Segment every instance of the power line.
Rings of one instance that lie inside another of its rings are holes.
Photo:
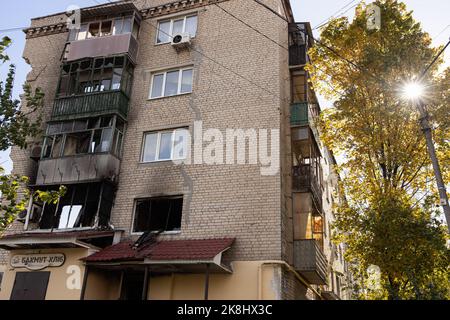
[[[224,8],[219,5],[220,4],[215,3],[214,5],[216,6],[226,13],[253,30],[267,39],[283,49],[288,50],[290,50],[276,41],[269,37],[265,34],[258,30],[239,18]]]
[[[1,29],[0,28],[0,33],[6,33],[16,31],[22,30],[27,28],[29,27],[13,27],[15,28]]]
[[[436,39],[437,38],[447,30],[450,26],[450,24],[448,25],[439,32],[438,34],[433,37],[433,39]]]
[[[235,19],[242,23],[256,32],[262,35],[266,38],[280,47],[285,50],[289,52],[289,49],[282,45],[266,35],[261,33],[260,31],[250,25],[234,15],[227,10],[224,9],[224,8],[217,4],[214,4],[218,7],[231,16]],[[329,76],[334,76],[326,72],[320,68],[316,66],[312,66],[316,69],[328,75]],[[331,89],[337,93],[342,96],[342,94],[335,90],[334,87]],[[325,83],[331,87],[333,86],[327,82]]]
[[[316,29],[321,27],[323,25],[328,24],[326,23],[336,15],[346,8],[351,4],[357,0],[352,0],[344,6],[338,10],[329,17],[325,19],[316,25],[312,30],[316,30]]]
[[[334,18],[336,19],[344,15],[349,11],[359,5],[362,1],[360,1],[360,2],[352,6],[343,12],[339,15]],[[329,19],[331,20],[327,22],[321,25],[320,25],[313,29],[313,30],[318,29],[330,23],[333,20]]]
[[[287,100],[283,98],[279,95],[264,87],[242,75],[223,64],[214,59],[215,58],[210,57],[192,46],[191,45],[191,49],[204,57],[209,60],[223,68],[234,74],[240,78],[255,86],[265,92],[275,97],[281,101],[283,102],[287,102]],[[156,26],[151,23],[150,23],[148,19],[141,21],[144,23],[146,23],[153,28],[158,32],[161,32],[167,36],[171,39],[173,39],[173,35],[171,35],[164,31],[160,29]],[[97,0],[91,0],[99,4],[102,4]]]
[[[385,81],[379,78],[375,75],[370,72],[349,59],[344,57],[340,54],[334,49],[327,45],[326,45],[312,35],[311,34],[311,38],[317,43],[331,52],[339,58],[356,68],[362,72],[366,73],[373,78],[383,84],[385,84]],[[266,5],[261,3],[259,0],[252,0],[255,2],[261,5],[278,16],[280,17],[281,16],[272,9]],[[309,36],[306,31],[307,30],[297,29],[301,32],[306,36]],[[283,17],[281,18],[285,21],[288,21]]]
[[[421,74],[418,81],[421,82],[424,78],[430,69],[438,59],[444,52],[450,44],[450,39],[447,43],[438,53],[433,59],[430,63],[424,70]]]
[[[284,17],[273,9],[261,1],[259,0],[253,0],[253,1],[262,6],[273,13],[274,14],[286,22],[290,23],[289,22],[289,20]]]

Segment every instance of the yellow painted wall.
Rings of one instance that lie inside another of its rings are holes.
[[[85,296],[85,300],[117,300],[120,296],[120,273],[118,272],[114,273],[110,272],[106,272],[101,270],[91,270],[89,271],[86,289]]]
[[[233,300],[280,299],[281,289],[281,267],[273,265],[262,265],[263,261],[241,261],[232,263],[233,269],[233,274],[211,274],[209,285],[209,300],[226,299]],[[172,274],[174,275],[151,277],[149,287],[149,300],[204,300],[205,274]],[[77,265],[81,269],[80,281],[83,282],[84,266],[79,259],[87,255],[87,249],[72,249],[58,250],[39,250],[40,253],[65,253],[66,261],[62,267],[56,268],[48,268],[41,271],[51,271],[46,298],[48,300],[76,300],[80,299],[81,290],[69,290],[66,285],[67,280],[70,275],[67,271],[68,266]],[[86,300],[117,300],[120,296],[120,272],[113,272],[91,269],[88,278],[85,297]],[[14,283],[16,272],[29,271],[21,268],[15,270],[8,266],[4,276],[4,280],[0,294],[0,300],[9,300]],[[21,250],[10,253],[13,255],[17,254],[38,253],[38,251]]]
[[[18,250],[10,252],[10,257],[14,255],[45,253],[61,253],[65,254],[66,258],[64,265],[60,267],[52,268],[46,268],[39,271],[49,271],[51,272],[47,289],[46,300],[80,300],[80,295],[84,272],[84,266],[80,259],[92,253],[85,249],[81,248],[79,249],[57,249],[35,250]],[[14,284],[16,272],[31,272],[25,268],[13,268],[7,264],[4,276],[2,286],[0,293],[0,300],[9,300]],[[101,285],[104,277],[98,277],[94,274],[92,278],[93,283],[97,283],[98,285],[87,288],[86,295],[90,295],[95,297],[108,299],[109,294],[107,285]],[[67,285],[68,280],[74,279],[74,274],[68,273],[71,267],[75,267],[77,280],[74,281],[79,283],[78,288],[73,288],[69,289]]]
[[[281,284],[280,267],[269,265],[264,265],[261,270],[262,261],[257,261],[247,262],[243,261],[233,262],[233,274],[211,274],[209,284],[209,300],[249,300],[264,299],[271,300],[280,298],[281,290]],[[200,274],[196,275],[174,274],[170,276],[154,277],[150,278],[149,293],[150,300],[204,300],[205,279],[205,275]],[[261,273],[261,280],[258,278]],[[259,283],[262,283],[261,290]]]

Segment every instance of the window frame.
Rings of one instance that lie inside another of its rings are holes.
[[[182,233],[183,219],[183,215],[185,199],[185,195],[183,194],[178,193],[173,195],[151,196],[145,197],[135,198],[133,204],[133,212],[131,226],[130,234],[132,235],[139,236],[143,235],[145,232],[140,232],[134,231],[135,229],[136,218],[137,210],[137,206],[139,201],[163,199],[182,199],[182,206],[181,219],[180,230],[176,230],[166,231],[162,232],[161,235],[178,235]],[[158,231],[153,231],[150,233],[156,234],[157,232]]]
[[[192,17],[197,17],[196,26],[196,31],[194,36],[191,36],[191,40],[192,39],[196,38],[198,30],[198,14],[196,11],[195,13],[177,16],[171,18],[159,20],[157,25],[155,41],[155,45],[160,45],[167,44],[172,42],[173,34],[173,29],[174,21],[181,20],[182,17],[183,19],[183,33],[186,32],[186,26],[187,18]],[[160,23],[170,22],[169,35],[168,34],[169,40],[167,41],[158,42],[158,40],[160,33]]]
[[[98,116],[96,126],[89,128],[89,118],[80,119],[65,121],[61,121],[50,124],[48,124],[44,135],[43,146],[41,153],[41,160],[51,160],[63,158],[84,156],[88,155],[110,154],[122,160],[124,143],[123,143],[126,130],[126,126],[124,120],[118,116],[114,115],[105,115],[103,116]],[[81,134],[84,133],[90,133],[90,138],[88,151],[84,153],[79,153],[72,155],[64,155],[66,148],[66,144],[67,136],[71,134]],[[110,139],[109,138],[110,143],[109,150],[105,151],[98,151],[92,150],[94,139],[95,132],[101,132],[100,137],[100,144],[95,146],[95,148],[101,146],[101,142],[108,141],[105,137],[105,131],[109,129],[112,131]],[[61,136],[61,145],[57,156],[53,156],[55,145],[56,136]],[[57,124],[60,126],[59,130],[51,133],[48,132],[49,128],[53,124]],[[65,131],[60,128],[65,123],[72,123],[72,129]],[[75,129],[74,127],[76,122],[85,122],[85,127],[82,129]],[[101,126],[101,119],[111,118],[109,126]],[[50,156],[45,156],[47,153],[47,147],[50,147]],[[119,124],[123,123],[123,128],[119,130]],[[47,139],[51,139],[51,144],[47,144]]]
[[[116,55],[108,57],[96,57],[86,58],[75,61],[67,62],[60,67],[60,74],[57,88],[55,96],[56,99],[69,97],[120,91],[129,98],[132,93],[132,87],[134,76],[135,64],[125,55]],[[114,76],[119,75],[116,70],[121,70],[119,88],[113,90]],[[88,74],[87,81],[80,81],[80,74],[84,73]],[[91,65],[83,69],[80,68],[82,63],[88,63]],[[109,88],[102,87],[104,81],[109,81]],[[96,61],[104,61],[100,67],[96,67]],[[112,69],[111,77],[106,77],[108,69]],[[106,65],[106,60],[112,60],[112,66]],[[96,79],[96,71],[99,71],[99,80]],[[80,88],[81,83],[86,85],[82,91]],[[70,71],[65,71],[66,67]],[[72,72],[72,68],[77,69]],[[99,90],[94,90],[97,86]],[[122,65],[119,64],[122,59]]]
[[[69,42],[89,40],[90,39],[94,39],[102,37],[106,37],[119,35],[126,34],[131,34],[136,39],[138,38],[140,26],[135,16],[133,15],[124,15],[126,16],[111,17],[107,19],[96,20],[87,22],[81,24],[80,28],[75,31],[75,35],[73,40],[71,40],[71,36],[69,31]],[[97,36],[89,37],[90,24],[99,23],[99,35]],[[110,31],[108,35],[104,35],[101,30],[102,30],[102,23],[111,21],[111,26]],[[124,23],[127,19],[131,19],[131,32],[123,32],[124,27]],[[117,34],[115,31],[115,26],[117,20],[121,20],[121,27]],[[80,37],[82,27],[86,26],[84,37]],[[133,31],[135,25],[139,26],[135,36]]]
[[[175,69],[171,69],[162,71],[154,72],[151,78],[148,100],[152,100],[166,98],[183,95],[190,94],[194,91],[194,66],[189,66]],[[177,93],[172,95],[165,95],[166,91],[166,86],[167,74],[175,71],[179,71],[177,86]],[[191,90],[188,92],[181,92],[183,75],[185,71],[192,71],[191,84]],[[159,96],[152,97],[153,91],[154,80],[156,76],[162,76],[163,76],[162,88]]]
[[[144,132],[142,142],[140,161],[140,164],[149,164],[165,162],[174,161],[180,161],[188,159],[188,154],[186,153],[184,158],[174,158],[175,135],[177,131],[183,131],[189,132],[189,127],[179,127],[181,128],[167,129],[166,130],[150,131]],[[146,142],[147,136],[151,135],[153,134],[157,134],[156,146],[155,153],[155,160],[151,161],[144,161],[145,153]],[[170,159],[159,159],[161,142],[161,138],[164,133],[171,133],[171,152]],[[186,141],[186,150],[188,145],[189,141]]]

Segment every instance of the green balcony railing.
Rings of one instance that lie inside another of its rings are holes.
[[[52,115],[52,120],[64,120],[96,116],[110,114],[118,114],[127,119],[128,111],[129,98],[121,91],[106,91],[104,92],[94,93],[57,98],[54,103]]]
[[[304,125],[308,125],[309,123],[309,116],[308,103],[304,102],[306,103],[300,103],[292,104],[291,107],[291,125],[296,126]]]
[[[302,126],[311,125],[314,118],[318,117],[320,113],[320,109],[318,105],[313,103],[303,102],[298,103],[291,104],[291,126]]]

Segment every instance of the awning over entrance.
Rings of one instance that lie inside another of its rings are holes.
[[[101,267],[107,267],[111,268],[135,265],[140,265],[148,267],[154,273],[191,273],[204,272],[205,265],[209,265],[210,273],[232,273],[231,268],[225,265],[222,261],[222,254],[229,249],[230,249],[235,239],[233,238],[226,238],[222,239],[181,240],[165,241],[156,241],[137,248],[134,241],[127,241],[116,244],[106,248],[84,259],[87,265]]]
[[[105,247],[111,244],[116,233],[120,233],[123,231],[118,231],[110,230],[106,231],[92,230],[87,230],[83,231],[71,231],[63,232],[59,231],[51,232],[28,232],[6,235],[0,238],[0,248],[7,250],[32,249],[59,248],[75,248],[79,247],[96,249]]]

